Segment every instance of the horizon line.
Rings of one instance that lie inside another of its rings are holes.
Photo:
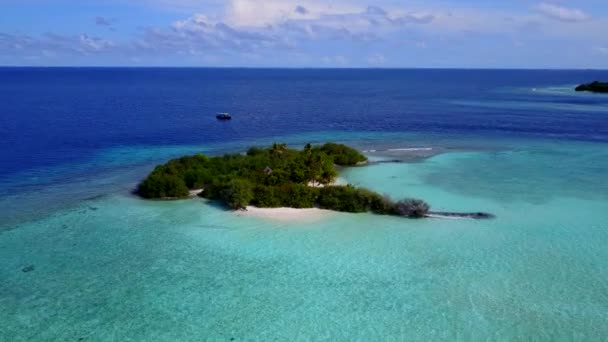
[[[234,69],[279,70],[493,70],[498,71],[503,70],[507,71],[511,70],[532,71],[608,71],[608,69],[594,68],[557,68],[549,67],[545,68],[529,67],[341,67],[337,66],[331,67],[324,66],[306,67],[299,67],[279,66],[275,67],[263,66],[153,66],[155,65],[145,66],[111,65],[103,65],[99,66],[89,65],[82,66],[68,65],[51,65],[47,66],[25,65],[0,65],[1,69],[17,69],[21,68],[38,69],[134,69]]]

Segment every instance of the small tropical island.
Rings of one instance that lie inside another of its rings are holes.
[[[580,85],[575,88],[576,91],[587,91],[595,93],[608,93],[608,82],[604,82],[594,81],[595,82]]]
[[[319,146],[306,145],[302,150],[289,149],[286,144],[275,144],[268,148],[252,147],[244,154],[227,154],[222,156],[210,157],[200,154],[178,158],[158,166],[139,184],[136,193],[145,199],[181,199],[195,195],[211,200],[219,201],[229,208],[235,210],[245,210],[249,206],[260,208],[319,208],[333,211],[355,213],[370,212],[375,214],[419,218],[439,216],[474,218],[490,218],[494,216],[484,213],[432,213],[427,203],[418,199],[404,199],[396,201],[370,190],[349,185],[335,185],[335,181],[338,176],[337,169],[344,167],[361,167],[368,163],[367,158],[356,150],[343,144],[329,143]]]

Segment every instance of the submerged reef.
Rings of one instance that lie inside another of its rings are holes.
[[[29,265],[27,266],[22,268],[22,272],[27,273],[31,272],[35,270],[35,266],[33,265]]]

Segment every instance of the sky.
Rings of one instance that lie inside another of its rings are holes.
[[[0,0],[0,65],[11,66],[163,66],[252,67],[441,68],[530,68],[553,69],[608,69],[608,0],[416,0],[408,1],[386,0],[338,0],[332,1],[308,0]]]

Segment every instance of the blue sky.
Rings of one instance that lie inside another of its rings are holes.
[[[257,67],[453,67],[478,68],[608,68],[608,2],[604,0],[505,0],[501,1],[461,0],[398,1],[394,0],[367,1],[353,0],[322,1],[316,0],[157,0],[0,0],[0,65],[89,66],[234,66]]]

